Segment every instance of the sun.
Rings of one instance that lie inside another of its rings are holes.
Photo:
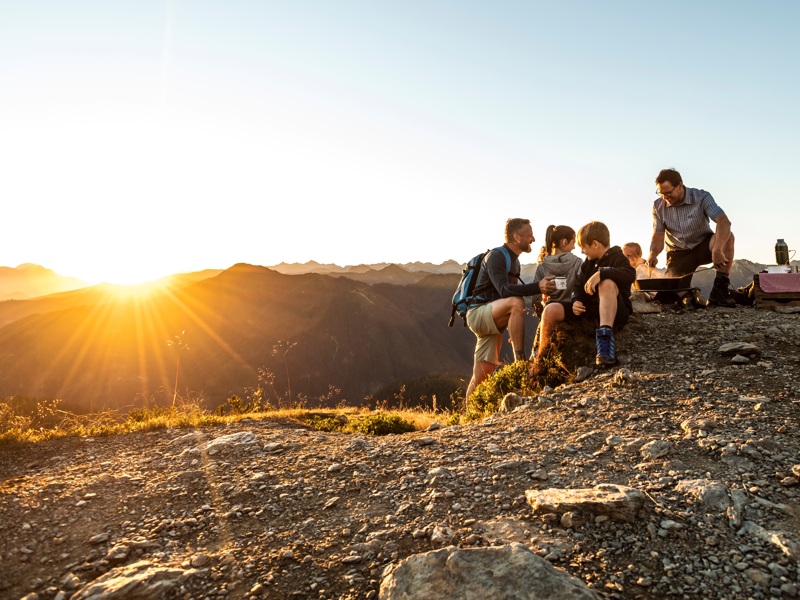
[[[92,285],[107,284],[122,286],[138,286],[151,284],[171,274],[160,270],[153,269],[151,265],[139,264],[141,265],[116,263],[112,265],[106,265],[98,264],[67,271],[70,275],[78,278]]]

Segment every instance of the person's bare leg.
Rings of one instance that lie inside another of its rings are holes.
[[[517,296],[497,300],[492,303],[492,316],[499,330],[507,327],[515,358],[524,355],[525,334],[524,317],[524,298]]]
[[[618,286],[613,280],[605,279],[600,282],[597,289],[599,296],[599,311],[600,327],[605,326],[612,327],[616,316],[618,299]]]
[[[537,359],[541,355],[543,350],[549,345],[553,327],[555,323],[563,321],[565,317],[564,306],[559,303],[555,302],[545,306],[540,323],[540,330],[539,345],[537,351]]]
[[[473,374],[466,393],[467,400],[472,394],[477,386],[491,374],[496,365],[486,361],[475,361],[473,369]]]

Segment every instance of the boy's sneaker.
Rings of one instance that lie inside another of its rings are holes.
[[[596,329],[596,345],[597,349],[596,364],[603,367],[611,366],[616,364],[615,345],[613,330],[611,327],[604,326]]]
[[[736,306],[736,302],[732,296],[727,279],[715,278],[708,302],[714,305],[731,308]]]

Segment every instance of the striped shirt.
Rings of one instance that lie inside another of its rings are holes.
[[[672,207],[662,198],[655,199],[652,212],[654,231],[658,233],[665,232],[667,251],[691,249],[700,244],[709,233],[713,233],[709,223],[709,219],[715,222],[724,212],[715,202],[711,194],[704,190],[685,187],[685,197],[683,203]]]

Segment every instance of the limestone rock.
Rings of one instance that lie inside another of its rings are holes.
[[[118,599],[123,600],[134,598],[138,600],[156,600],[163,597],[177,586],[194,572],[181,569],[156,566],[147,561],[143,560],[138,562],[111,570],[80,589],[75,594],[71,596],[71,600],[108,600]]]
[[[461,600],[527,600],[599,600],[599,596],[579,580],[557,569],[518,542],[513,544],[495,547],[464,549],[452,547],[411,556],[403,561],[383,579],[380,588],[379,600],[429,600],[433,598],[457,598]]]
[[[515,393],[511,392],[505,395],[502,400],[499,408],[500,412],[504,413],[508,413],[523,405],[524,401],[522,397]]]
[[[730,342],[721,345],[718,349],[718,352],[726,356],[731,356],[740,355],[747,356],[759,354],[761,351],[759,347],[751,343],[745,342]]]
[[[722,482],[703,479],[696,479],[692,480],[683,480],[678,482],[675,487],[676,491],[687,494],[696,499],[709,510],[714,511],[726,511],[731,504],[727,487]]]
[[[643,493],[636,489],[624,486],[609,484],[602,484],[590,489],[562,489],[526,490],[526,498],[534,514],[580,512],[600,515],[627,522],[633,522],[639,510],[643,507],[645,497]]]
[[[256,443],[255,433],[248,431],[244,431],[221,436],[210,441],[204,446],[209,455],[213,455],[239,445],[248,445]]]

